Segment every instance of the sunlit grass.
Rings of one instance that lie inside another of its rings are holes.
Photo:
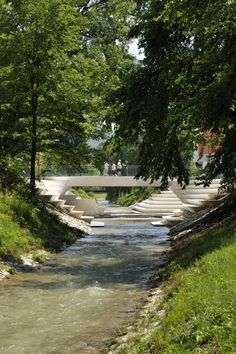
[[[8,195],[0,194],[0,259],[5,260],[15,260],[19,262],[22,256],[28,254],[32,254],[33,258],[42,261],[45,257],[41,251],[44,249],[52,252],[60,250],[64,244],[72,244],[80,234],[75,232],[58,222],[55,216],[50,215],[44,210],[37,207],[31,203],[28,203],[18,196],[14,195]]]
[[[94,199],[103,198],[105,199],[107,195],[108,194],[103,192],[99,192],[85,191],[84,189],[77,187],[76,186],[73,190],[74,194],[81,198],[88,199]]]
[[[156,189],[154,188],[134,188],[130,193],[126,193],[122,195],[117,199],[117,203],[120,205],[125,206],[129,206],[138,202],[142,201],[147,198],[154,193],[155,193]]]
[[[165,315],[162,319],[157,316],[157,307],[151,313],[137,329],[137,334],[119,353],[128,354],[143,353],[236,353],[236,226],[236,221],[222,228],[194,238],[185,243],[180,252],[176,252],[166,271],[169,277],[166,284],[164,300],[160,307],[165,310]],[[142,335],[147,328],[148,335]],[[159,327],[153,326],[159,321]]]

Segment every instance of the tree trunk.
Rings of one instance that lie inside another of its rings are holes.
[[[35,170],[36,156],[37,148],[37,144],[36,135],[33,135],[32,133],[31,150],[31,158],[30,175],[30,189],[33,195],[35,192],[35,175],[36,177]],[[35,132],[36,132],[37,121],[37,117],[33,117],[33,122],[32,127]]]
[[[31,84],[32,94],[31,98],[32,118],[32,124],[31,145],[31,156],[30,177],[30,189],[32,194],[36,193],[35,192],[36,169],[36,164],[37,144],[37,113],[38,97],[36,93],[34,92],[35,86],[35,85],[32,79]]]

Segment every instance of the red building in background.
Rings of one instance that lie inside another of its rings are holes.
[[[196,138],[194,154],[194,161],[198,167],[203,168],[205,168],[209,160],[209,158],[216,150],[220,148],[220,147],[217,142],[217,140],[218,136],[216,134],[209,132],[202,134],[198,129],[196,132]]]

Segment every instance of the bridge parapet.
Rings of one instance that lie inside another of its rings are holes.
[[[63,186],[67,188],[67,190],[74,186],[85,187],[159,187],[161,181],[157,180],[151,183],[151,180],[145,181],[141,179],[136,179],[132,176],[47,176],[42,180],[45,184],[49,183],[53,186],[53,185],[58,186]]]
[[[74,176],[102,176],[103,166],[99,169],[89,165],[87,165],[79,169],[69,168],[60,168],[47,170],[42,172],[42,176],[53,177]],[[138,165],[128,165],[128,176],[133,176],[137,175],[140,166]],[[111,165],[110,165],[108,170],[108,174],[112,177]],[[126,173],[123,167],[122,171],[122,175],[126,177]]]

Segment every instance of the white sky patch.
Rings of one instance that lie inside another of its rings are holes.
[[[143,50],[138,48],[138,39],[134,39],[134,41],[133,39],[129,46],[129,53],[135,57],[139,60],[143,60],[144,58],[144,54]]]

